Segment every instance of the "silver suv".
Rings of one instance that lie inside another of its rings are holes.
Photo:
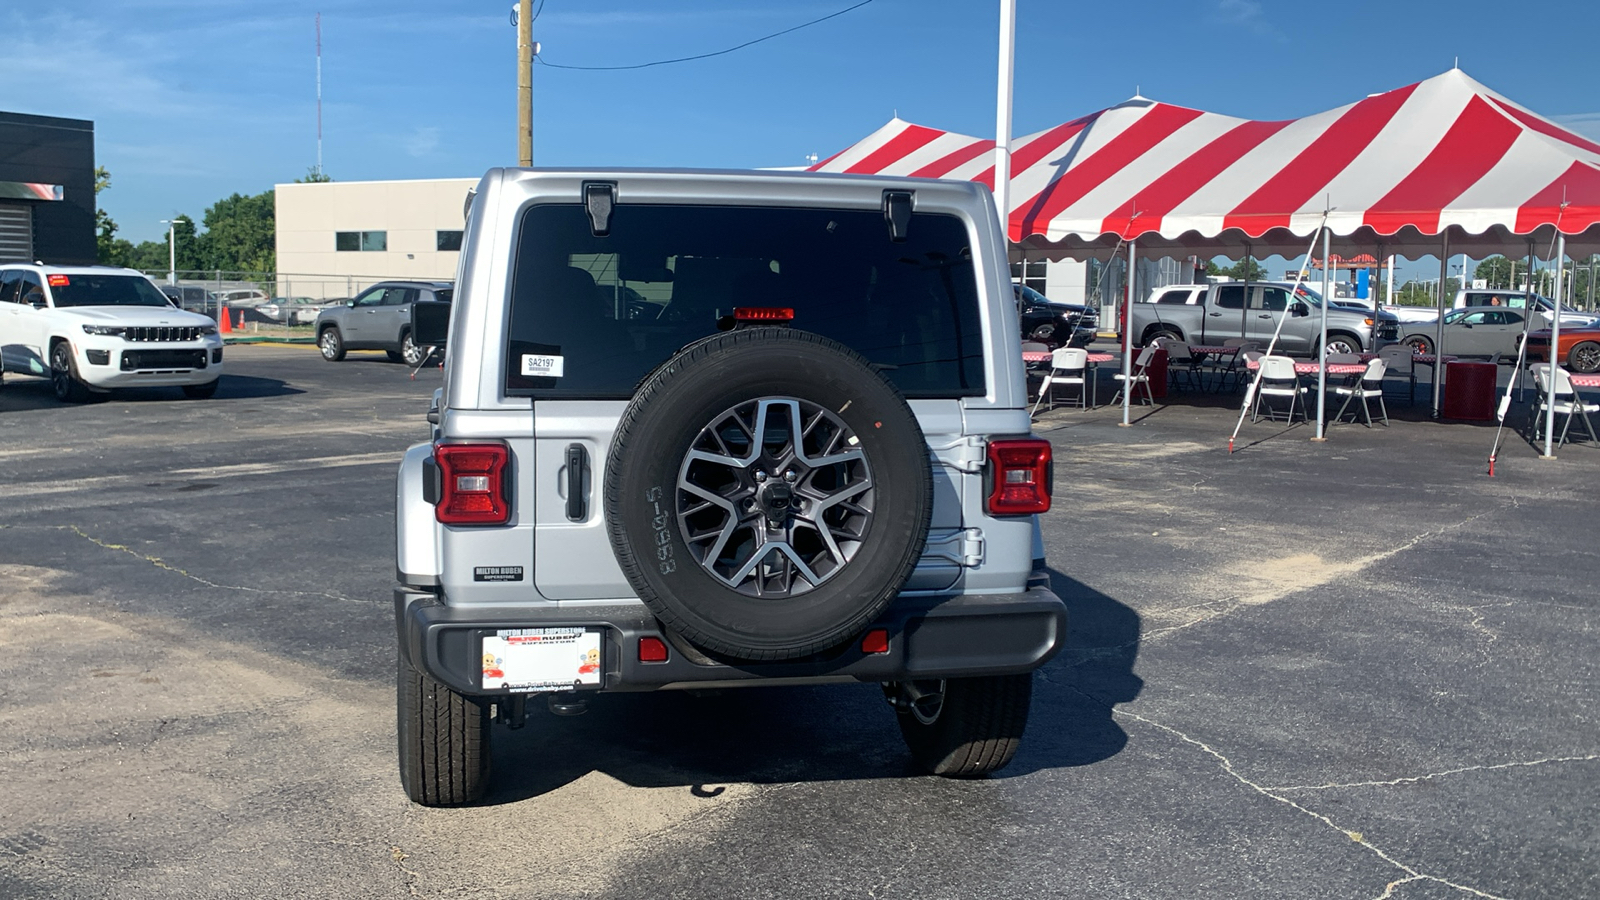
[[[375,284],[344,304],[323,308],[316,316],[314,326],[320,353],[328,361],[342,361],[348,350],[376,349],[385,351],[391,360],[413,366],[421,365],[429,351],[413,339],[411,327],[411,310],[414,303],[449,302],[453,293],[452,285],[447,282],[388,281]]]
[[[472,802],[488,789],[491,724],[523,725],[528,698],[543,695],[555,713],[579,713],[596,694],[745,684],[880,683],[914,759],[932,773],[966,777],[995,771],[1010,761],[1027,720],[1033,670],[1054,656],[1064,639],[1065,606],[1049,589],[1037,516],[1050,507],[1051,445],[1030,435],[1016,315],[999,224],[988,191],[967,183],[805,174],[668,171],[546,171],[493,169],[472,194],[449,326],[444,384],[430,413],[435,439],[408,449],[397,486],[398,729],[401,778],[411,800],[432,806]]]

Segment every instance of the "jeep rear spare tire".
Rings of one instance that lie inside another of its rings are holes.
[[[747,328],[712,336],[683,349],[644,380],[621,418],[610,450],[603,496],[611,543],[630,585],[666,627],[707,652],[744,660],[792,659],[834,647],[857,635],[885,609],[910,576],[924,548],[932,505],[932,480],[924,435],[903,396],[860,355],[821,335],[781,328]]]

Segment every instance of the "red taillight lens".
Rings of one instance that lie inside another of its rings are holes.
[[[1027,515],[1047,512],[1051,507],[1052,455],[1050,442],[1032,438],[990,441],[987,448],[989,488],[986,504],[987,511],[993,515]]]
[[[638,645],[638,660],[643,663],[662,663],[667,661],[669,657],[669,651],[664,641],[657,637],[648,636],[639,638]]]
[[[791,322],[794,318],[794,308],[748,307],[737,307],[734,311],[734,319],[739,322]]]
[[[506,472],[509,461],[509,448],[503,444],[440,444],[434,448],[434,457],[441,471],[442,481],[439,502],[436,507],[436,519],[443,524],[469,525],[504,525],[511,516],[505,488]]]

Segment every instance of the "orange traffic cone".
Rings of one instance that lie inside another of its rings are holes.
[[[238,314],[238,322],[236,328],[242,332],[245,328],[245,319],[246,321],[245,311],[241,309]]]
[[[218,330],[220,334],[230,334],[232,330],[230,319],[230,315],[226,308],[219,309],[218,324]]]

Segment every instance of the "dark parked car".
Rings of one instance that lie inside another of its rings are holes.
[[[422,362],[426,351],[413,342],[410,331],[412,305],[417,302],[450,302],[453,295],[453,282],[389,281],[374,285],[343,305],[326,308],[319,313],[315,323],[319,350],[328,361],[341,361],[348,350],[373,349],[386,351],[391,359],[415,366]]]
[[[206,288],[194,285],[184,285],[160,284],[159,288],[178,308],[195,312],[214,313],[217,307],[217,301],[214,294]]]
[[[1085,347],[1094,340],[1098,327],[1098,311],[1092,306],[1052,301],[1033,289],[1013,282],[1013,291],[1017,301],[1023,341],[1043,342],[1053,348],[1062,346]]]

